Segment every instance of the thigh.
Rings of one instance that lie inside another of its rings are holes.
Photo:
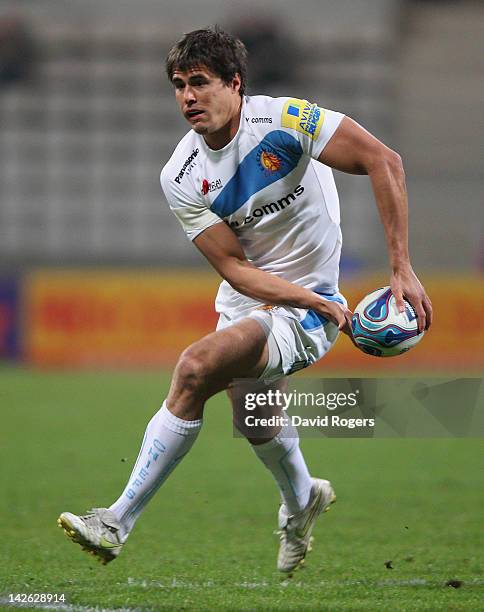
[[[232,405],[233,413],[233,424],[236,429],[253,443],[261,443],[274,437],[281,430],[280,421],[276,418],[267,425],[253,425],[254,419],[269,419],[284,415],[284,402],[282,394],[288,390],[288,379],[285,377],[271,383],[267,383],[262,380],[252,379],[243,380],[239,379],[234,380],[227,389],[227,393]],[[253,417],[249,423],[245,420],[248,416]]]

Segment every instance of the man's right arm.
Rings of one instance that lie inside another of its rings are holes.
[[[351,336],[351,311],[337,302],[326,300],[314,292],[289,282],[275,275],[266,272],[256,267],[247,260],[238,239],[232,230],[224,223],[217,223],[204,231],[195,238],[193,242],[220,275],[238,292],[266,304],[286,306],[313,310],[329,319],[337,325],[340,330]]]

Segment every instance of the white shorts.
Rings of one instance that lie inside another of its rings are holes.
[[[335,343],[339,333],[337,326],[329,320],[313,311],[296,310],[279,306],[265,307],[251,311],[247,316],[257,319],[266,333],[269,352],[268,363],[260,378],[268,382],[274,381],[311,365],[323,357]],[[242,319],[231,319],[222,312],[216,330],[224,329]],[[326,299],[337,301],[346,306],[346,299],[339,293],[332,295],[321,295]],[[301,320],[295,317],[295,312],[303,313]]]

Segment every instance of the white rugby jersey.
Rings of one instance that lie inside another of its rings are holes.
[[[161,174],[161,184],[170,207],[180,222],[188,237],[192,240],[209,227],[222,221],[228,224],[237,236],[249,261],[259,268],[299,285],[322,293],[333,294],[338,291],[338,278],[341,241],[339,201],[331,169],[316,160],[338,127],[343,115],[300,99],[251,96],[243,99],[239,130],[235,136],[222,150],[211,150],[202,137],[192,130],[181,140]],[[223,280],[217,296],[216,309],[233,319],[262,304],[235,291],[227,282]],[[304,312],[294,308],[294,314],[298,319]]]

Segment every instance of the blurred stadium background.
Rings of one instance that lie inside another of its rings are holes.
[[[186,345],[214,328],[213,300],[219,280],[186,239],[161,194],[158,173],[187,127],[177,111],[163,68],[167,48],[184,32],[217,22],[242,36],[251,53],[250,92],[305,97],[350,115],[402,154],[408,178],[412,259],[434,302],[435,322],[431,332],[413,351],[396,359],[380,360],[358,353],[345,337],[310,376],[404,375],[482,376],[484,361],[483,121],[484,83],[484,4],[476,1],[344,0],[176,0],[0,0],[0,466],[1,549],[0,554],[0,608],[5,609],[10,593],[66,592],[70,603],[63,609],[238,610],[482,610],[482,506],[482,439],[304,439],[304,452],[312,472],[333,479],[340,501],[316,532],[319,542],[301,579],[281,583],[274,566],[276,539],[271,540],[278,498],[267,471],[257,468],[245,442],[231,436],[231,419],[223,393],[212,400],[198,444],[146,511],[118,562],[98,571],[60,535],[54,520],[62,510],[78,511],[116,499],[137,453],[143,429],[167,390],[174,359]],[[383,236],[367,178],[336,174],[341,200],[344,251],[341,286],[352,307],[367,292],[389,281]],[[465,398],[453,398],[457,415]]]
[[[435,306],[435,324],[429,336],[410,354],[394,360],[379,360],[360,355],[344,339],[320,368],[342,371],[418,370],[474,373],[482,370],[484,338],[482,319],[484,296],[483,186],[484,4],[475,1],[436,2],[387,0],[277,2],[163,1],[86,0],[69,3],[59,0],[0,0],[0,360],[52,367],[100,366],[147,367],[169,366],[188,343],[212,329],[216,319],[212,303],[218,280],[184,236],[160,192],[158,173],[187,127],[177,111],[163,65],[167,49],[183,32],[217,22],[240,35],[251,51],[249,93],[302,96],[350,115],[404,156],[410,200],[411,251],[415,268],[427,287]],[[341,199],[344,251],[341,286],[352,306],[368,291],[389,281],[385,247],[368,179],[335,173]]]

